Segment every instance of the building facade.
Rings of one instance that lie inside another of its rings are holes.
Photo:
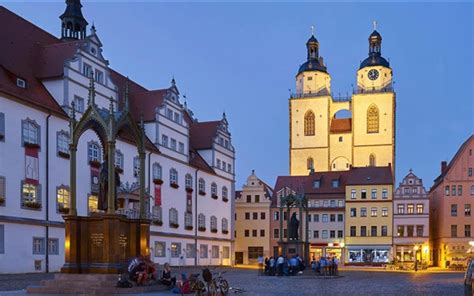
[[[394,205],[393,209],[394,225],[393,237],[394,258],[398,262],[413,262],[416,260],[431,265],[429,250],[429,203],[428,194],[424,188],[422,179],[418,178],[411,169],[399,185],[394,194]]]
[[[271,198],[274,190],[257,177],[254,171],[252,171],[241,191],[236,191],[235,210],[235,264],[258,264],[257,260],[259,256],[267,257],[271,257],[270,240],[270,212]]]
[[[375,167],[351,168],[346,185],[345,229],[346,237],[345,241],[346,251],[345,264],[362,265],[377,265],[387,263],[392,260],[393,210],[393,181],[392,168],[389,166],[385,167]]]
[[[318,172],[349,170],[350,166],[361,167],[369,165],[374,166],[386,166],[391,165],[395,170],[395,94],[392,81],[392,70],[388,62],[381,54],[382,37],[375,29],[369,37],[369,56],[361,63],[356,75],[357,86],[353,91],[352,95],[347,97],[336,97],[331,91],[331,76],[322,58],[319,54],[319,43],[313,34],[306,44],[307,50],[307,61],[301,65],[296,76],[296,93],[292,94],[289,100],[289,121],[290,147],[289,151],[290,169],[290,175],[307,175],[311,168]]]
[[[448,267],[452,264],[465,264],[467,259],[473,256],[474,248],[474,237],[472,229],[474,226],[474,219],[472,215],[472,208],[474,204],[474,137],[472,134],[461,146],[449,163],[443,161],[441,164],[441,173],[435,180],[429,192],[430,206],[430,245],[432,252],[433,263],[437,266],[444,267]]]
[[[136,121],[141,123],[146,135],[146,159],[145,164],[147,196],[146,204],[152,224],[149,250],[152,260],[161,263],[169,262],[173,265],[231,265],[233,233],[234,182],[235,154],[225,114],[219,120],[199,122],[188,107],[182,101],[174,78],[168,88],[150,90],[112,69],[104,56],[104,48],[94,27],[86,34],[87,22],[82,15],[80,1],[67,1],[66,11],[61,17],[61,39],[54,36],[0,6],[0,26],[10,30],[0,30],[0,126],[0,262],[0,272],[10,273],[44,271],[58,271],[64,262],[64,224],[62,216],[69,211],[69,116],[81,117],[89,104],[95,104],[102,110],[129,108]],[[104,160],[103,145],[94,131],[90,130],[82,135],[77,150],[77,213],[83,216],[97,214],[99,167]],[[139,165],[137,148],[128,130],[122,130],[116,145],[115,163],[121,182],[118,194],[119,213],[131,218],[138,217],[138,179]]]

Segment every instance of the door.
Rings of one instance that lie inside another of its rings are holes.
[[[243,264],[243,252],[236,252],[235,255],[235,260],[236,264]]]

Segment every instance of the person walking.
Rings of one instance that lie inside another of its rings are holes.
[[[270,257],[269,264],[270,268],[269,273],[271,276],[275,275],[275,269],[276,261],[274,257],[272,257],[274,256]]]
[[[285,261],[282,255],[280,255],[277,260],[278,276],[282,276],[283,274],[283,269],[284,261]]]

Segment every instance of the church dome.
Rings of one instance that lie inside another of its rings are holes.
[[[374,27],[374,31],[370,34],[368,39],[369,45],[369,55],[366,59],[361,62],[359,70],[360,69],[370,66],[383,66],[388,68],[390,67],[389,63],[381,54],[381,50],[382,38],[381,34],[377,31],[376,31]]]

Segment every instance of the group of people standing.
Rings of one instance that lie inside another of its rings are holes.
[[[320,275],[324,275],[337,276],[338,274],[338,270],[339,260],[335,256],[330,258],[322,257],[321,256],[319,260],[316,260],[313,256],[311,263],[311,267],[313,271]]]
[[[260,273],[266,275],[274,276],[278,276],[302,274],[305,268],[304,260],[297,254],[289,258],[281,255],[277,257],[273,257],[268,258],[268,257],[263,260],[263,257],[259,257]]]

